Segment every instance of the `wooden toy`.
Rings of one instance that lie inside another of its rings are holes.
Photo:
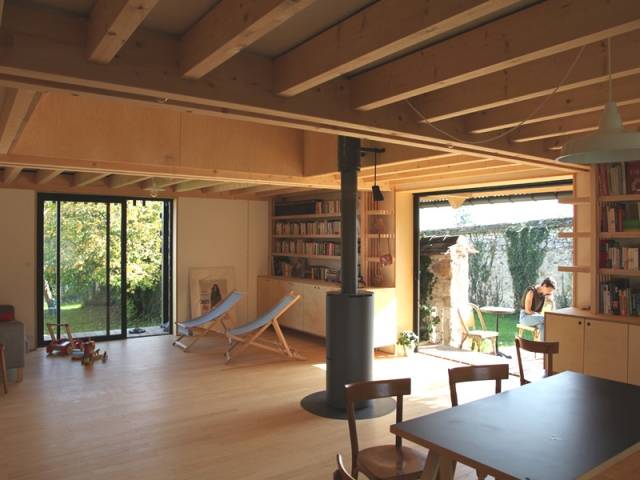
[[[83,351],[82,364],[86,366],[89,365],[93,365],[94,361],[101,360],[104,364],[108,358],[107,352],[96,349],[96,345],[94,341],[89,340],[83,343]]]
[[[47,327],[51,340],[46,349],[48,355],[55,353],[62,355],[70,355],[74,348],[79,348],[83,343],[79,340],[74,338],[72,334],[70,324],[66,323],[60,325],[53,323],[47,323]],[[64,338],[62,333],[59,337],[57,334],[57,328],[58,326],[65,329],[66,334],[66,338]]]

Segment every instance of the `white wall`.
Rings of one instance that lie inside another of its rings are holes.
[[[179,321],[189,318],[188,272],[191,267],[234,266],[236,281],[235,288],[247,292],[247,296],[238,307],[237,316],[239,322],[255,318],[257,301],[257,276],[267,274],[269,257],[268,246],[268,203],[255,201],[181,198],[176,201],[176,248],[175,252],[176,270],[176,317]],[[25,324],[25,331],[29,338],[31,346],[36,346],[37,325],[36,306],[36,193],[28,190],[0,189],[0,304],[14,304],[17,318]]]
[[[236,309],[237,321],[241,323],[255,318],[257,303],[257,275],[264,275],[268,273],[269,250],[268,202],[237,200],[179,198],[176,203],[176,284],[177,289],[176,302],[176,320],[182,321],[190,318],[189,281],[189,270],[193,268],[233,266],[235,274],[235,288],[248,294]]]
[[[36,346],[36,285],[35,281],[36,257],[36,193],[28,190],[0,189],[0,304],[14,304],[17,319],[25,324],[25,332],[32,348]]]

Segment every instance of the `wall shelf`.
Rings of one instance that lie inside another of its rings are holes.
[[[587,238],[590,236],[590,232],[559,232],[558,235],[559,238]]]
[[[289,215],[283,216],[273,216],[272,219],[273,221],[286,220],[302,220],[325,219],[330,219],[334,218],[337,219],[341,218],[341,213],[337,212],[337,213],[308,214]]]
[[[628,231],[624,232],[600,232],[600,239],[640,239],[640,231]]]
[[[313,255],[302,254],[288,253],[281,253],[273,252],[271,256],[284,257],[288,257],[307,258],[314,259],[335,260],[340,260],[340,256]]]
[[[634,277],[640,277],[640,271],[636,271],[623,269],[600,268],[598,273],[605,275],[617,276]]]
[[[581,273],[589,273],[592,269],[588,266],[558,266],[558,271],[560,272]]]
[[[621,195],[611,195],[601,196],[599,200],[601,203],[614,202],[635,201],[640,202],[640,194],[623,194]]]
[[[307,238],[310,239],[341,239],[340,235],[319,234],[297,235],[292,235],[283,234],[279,235],[273,235],[273,238],[282,238],[303,239]]]
[[[590,202],[590,198],[588,197],[563,197],[557,200],[561,204],[570,204],[574,205],[585,204],[589,204]]]

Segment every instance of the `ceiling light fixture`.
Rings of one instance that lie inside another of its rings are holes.
[[[571,140],[565,143],[562,151],[562,155],[557,158],[558,162],[581,164],[615,163],[640,160],[640,132],[625,131],[616,104],[612,98],[611,49],[611,39],[608,39],[608,68],[609,98],[604,107],[604,111],[597,131],[593,134]]]

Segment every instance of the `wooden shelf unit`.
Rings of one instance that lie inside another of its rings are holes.
[[[639,315],[621,315],[611,312],[605,313],[606,302],[603,295],[607,295],[604,285],[608,283],[610,291],[620,289],[626,290],[627,296],[640,294],[640,271],[619,267],[624,261],[625,252],[628,257],[632,255],[626,248],[640,248],[640,231],[635,230],[619,231],[602,231],[603,223],[611,229],[622,230],[627,227],[625,215],[632,213],[631,220],[640,220],[636,215],[640,205],[640,193],[626,193],[629,172],[626,163],[621,167],[625,174],[616,182],[620,187],[618,191],[613,194],[602,194],[602,188],[612,191],[612,183],[606,179],[615,175],[612,171],[618,164],[606,164],[592,167],[591,184],[591,191],[594,201],[590,203],[592,222],[592,255],[593,273],[591,277],[593,301],[591,313],[613,318],[639,318]],[[603,257],[608,255],[612,256],[607,261],[620,260],[620,264],[612,268],[603,266]],[[608,210],[614,208],[621,208],[622,214],[613,209],[613,215],[609,214]],[[604,219],[612,221],[603,221],[603,214],[608,216]],[[605,247],[608,253],[600,252]],[[614,303],[617,299],[613,298],[610,302]],[[623,225],[619,224],[622,217]],[[603,182],[607,182],[606,188]]]
[[[280,275],[286,266],[277,268],[276,259],[290,258],[292,266],[296,259],[308,261],[304,275],[308,276],[312,267],[324,267],[339,272],[341,256],[337,255],[312,255],[300,252],[286,253],[276,251],[277,242],[300,241],[341,243],[341,236],[337,233],[309,233],[307,228],[304,233],[299,233],[300,227],[294,233],[276,232],[276,224],[285,223],[280,230],[290,231],[294,229],[293,224],[317,222],[339,222],[341,217],[339,212],[325,213],[276,214],[276,206],[289,205],[295,202],[332,201],[339,199],[339,192],[330,192],[321,194],[296,196],[294,200],[289,197],[285,199],[274,198],[271,203],[270,234],[270,248],[272,259],[270,269],[270,276],[289,279],[293,281],[309,281],[321,285],[325,284],[338,285],[338,282],[327,282],[323,280],[300,277],[300,272],[288,272],[289,276]],[[395,217],[394,213],[395,199],[393,192],[384,192],[385,200],[381,202],[374,202],[370,192],[360,192],[359,197],[359,250],[360,270],[365,287],[395,288],[395,261],[388,265],[382,265],[379,257],[390,253],[395,260]]]

